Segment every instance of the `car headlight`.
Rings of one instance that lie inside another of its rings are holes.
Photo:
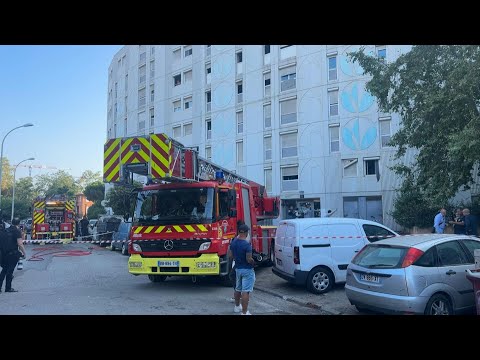
[[[142,250],[139,244],[135,243],[133,245],[133,250],[138,252],[142,252]]]
[[[211,242],[204,242],[206,243],[202,243],[199,248],[199,251],[205,250],[209,249]]]

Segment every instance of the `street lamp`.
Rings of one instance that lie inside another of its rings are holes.
[[[11,132],[17,129],[24,127],[28,127],[35,126],[31,123],[26,123],[26,124],[16,127],[9,131],[4,137],[2,141],[0,153],[0,211],[1,209],[1,194],[2,176],[3,156],[3,147],[5,139]]]
[[[11,222],[13,222],[14,214],[14,210],[15,192],[15,185],[16,171],[19,165],[22,163],[26,161],[35,160],[35,158],[29,158],[24,160],[23,160],[16,165],[14,171],[13,186],[12,203],[11,218]]]

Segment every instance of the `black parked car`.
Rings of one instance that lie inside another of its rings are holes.
[[[99,245],[103,247],[107,246],[110,242],[103,242],[103,240],[111,240],[114,232],[116,232],[123,218],[119,216],[111,215],[113,216],[101,216],[96,224],[94,228],[93,239],[95,241],[100,241]]]

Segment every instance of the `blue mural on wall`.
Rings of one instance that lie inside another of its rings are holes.
[[[351,113],[360,113],[365,111],[369,109],[372,105],[374,101],[374,97],[368,93],[365,89],[365,83],[357,81],[350,84],[343,89],[340,96],[342,107],[346,110]]]
[[[363,69],[358,62],[352,62],[350,58],[349,58],[347,54],[353,52],[360,50],[360,46],[353,46],[347,48],[339,58],[340,68],[345,75],[353,77],[359,76],[363,75]],[[367,55],[372,56],[374,55],[374,50],[370,49],[363,50]]]
[[[212,100],[214,104],[214,108],[218,109],[223,108],[233,103],[235,85],[227,82],[223,82],[218,85],[212,90]]]
[[[377,137],[377,127],[369,120],[363,117],[361,123],[359,118],[355,118],[346,124],[342,129],[342,140],[345,145],[352,150],[364,150],[370,147],[375,141]]]

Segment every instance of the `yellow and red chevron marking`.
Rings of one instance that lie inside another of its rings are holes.
[[[35,211],[34,213],[33,222],[34,226],[36,224],[44,223],[45,221],[45,214],[43,212],[39,212]],[[33,229],[33,224],[32,227]]]
[[[121,149],[120,147],[121,164],[147,163],[150,161],[150,145],[147,139],[143,137],[136,137],[134,138],[129,138],[122,140]],[[139,148],[135,152],[131,149],[135,146]]]
[[[133,232],[136,234],[156,234],[163,233],[161,234],[170,233],[180,233],[189,234],[197,232],[207,232],[208,230],[206,226],[202,224],[194,224],[190,225],[177,225],[155,226],[138,226],[133,228]]]
[[[106,182],[114,182],[119,180],[120,176],[120,153],[119,149],[120,143],[120,139],[109,139],[104,146],[104,163],[103,174],[104,172],[103,180]]]
[[[74,200],[71,200],[67,201],[65,206],[67,210],[73,211],[75,207],[75,202]]]
[[[45,206],[45,202],[43,201],[39,201],[34,203],[34,208],[44,208]]]
[[[172,160],[171,153],[172,145],[171,141],[167,141],[168,137],[164,134],[151,134],[150,137],[151,161],[151,170],[152,178],[160,178],[167,177],[171,176],[171,168]]]

